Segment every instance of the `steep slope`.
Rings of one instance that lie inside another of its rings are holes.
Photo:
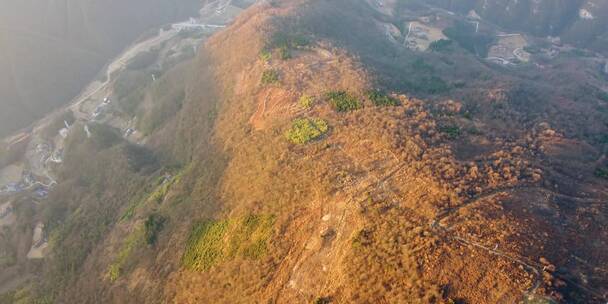
[[[468,64],[513,87],[506,109],[486,111],[479,109],[473,122],[453,116],[469,106],[439,98],[434,102],[423,102],[414,98],[398,97],[400,107],[377,107],[364,92],[384,84],[407,90],[411,84],[395,81],[397,71],[414,73],[409,64],[391,63],[390,55],[410,61],[413,54],[396,49],[386,39],[369,6],[342,1],[312,1],[301,5],[284,3],[244,17],[227,32],[210,41],[207,48],[217,66],[216,77],[222,102],[216,133],[229,159],[219,188],[222,212],[207,224],[212,231],[227,220],[229,232],[221,233],[219,247],[202,247],[201,257],[217,254],[221,257],[203,262],[202,275],[184,269],[173,276],[176,291],[171,283],[169,298],[184,303],[211,298],[224,302],[276,301],[280,303],[330,299],[336,302],[437,302],[453,300],[477,303],[516,302],[527,294],[552,294],[555,299],[594,299],[599,293],[589,293],[571,276],[578,272],[568,256],[581,240],[577,240],[578,220],[570,219],[566,227],[539,211],[544,208],[559,213],[568,200],[581,201],[575,212],[606,212],[599,193],[585,191],[605,189],[605,183],[595,179],[590,169],[576,182],[542,162],[563,164],[564,155],[596,153],[570,151],[564,143],[584,143],[583,139],[563,138],[548,129],[533,114],[553,105],[549,96],[536,109],[516,95],[518,79],[507,80],[466,58],[456,69]],[[274,231],[268,242],[268,257],[258,261],[250,256],[229,255],[231,239],[238,237],[238,219],[249,214],[274,216]],[[303,146],[287,144],[282,133],[296,117],[320,118],[328,122],[331,131],[322,140]],[[334,110],[325,93],[345,90],[364,103],[363,109],[345,113]],[[279,44],[269,63],[259,58],[260,52],[284,40],[313,40],[311,47],[294,50],[281,61],[284,44]],[[277,71],[279,83],[260,87],[259,79],[268,71]],[[312,96],[320,103],[307,110],[297,103],[303,94]],[[595,157],[571,161],[571,166],[594,166]],[[588,251],[584,260],[604,260],[599,248]],[[605,234],[598,221],[583,224],[595,233]],[[494,107],[495,97],[489,93],[479,107]],[[474,158],[462,153],[463,147],[474,145]],[[587,287],[595,291],[603,280],[601,275]],[[567,274],[556,280],[555,263]],[[558,191],[554,185],[572,183],[576,186]],[[260,32],[269,33],[258,38],[270,42],[254,44]],[[207,241],[208,234],[190,236]],[[491,93],[496,82],[485,83]],[[526,125],[537,125],[532,132],[526,130]],[[555,248],[571,248],[557,254]],[[238,51],[232,45],[246,45]],[[537,198],[538,205],[526,205]],[[531,112],[528,117],[516,111]],[[566,124],[581,118],[568,118]]]
[[[5,0],[0,3],[0,66],[3,72],[0,81],[0,98],[2,102],[0,106],[0,136],[5,136],[16,130],[29,124],[51,110],[70,101],[86,83],[90,82],[95,75],[104,64],[138,36],[152,27],[178,20],[197,13],[200,1],[196,0],[180,1],[141,1],[137,0],[123,1],[21,1]]]
[[[70,135],[62,184],[51,194],[42,219],[51,229],[51,253],[39,294],[66,303],[398,303],[516,303],[536,299],[542,303],[605,303],[608,230],[605,226],[607,183],[604,177],[606,140],[600,136],[608,131],[603,102],[585,93],[589,85],[576,69],[563,68],[561,74],[534,70],[514,71],[485,64],[455,44],[448,53],[412,51],[387,39],[384,24],[388,19],[363,1],[269,1],[250,8],[229,28],[213,36],[201,48],[197,58],[166,73],[154,86],[169,85],[171,94],[183,92],[180,109],[149,135],[145,146],[132,145],[104,126],[93,126],[91,139],[82,130]]]

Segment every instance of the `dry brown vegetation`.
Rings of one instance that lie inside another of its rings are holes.
[[[125,154],[127,144],[112,137],[112,130],[99,130],[106,140],[89,142],[82,136],[72,138],[72,158],[75,163],[86,154],[100,155],[97,162],[83,162],[82,175],[63,185],[66,197],[57,197],[80,216],[67,224],[87,233],[86,252],[62,264],[72,280],[56,296],[78,302],[204,303],[399,303],[518,303],[529,291],[564,302],[576,297],[589,302],[599,299],[583,292],[573,270],[589,272],[592,290],[599,290],[607,278],[596,269],[607,262],[600,243],[575,237],[578,230],[597,235],[600,240],[608,233],[601,223],[606,211],[600,199],[605,197],[605,183],[594,178],[591,169],[601,152],[579,139],[566,139],[561,133],[536,120],[536,111],[523,118],[513,97],[496,87],[483,93],[475,91],[460,101],[416,97],[395,89],[389,106],[377,105],[368,93],[383,83],[384,76],[348,48],[339,47],[330,38],[313,36],[306,48],[292,50],[290,58],[260,58],[270,38],[298,16],[320,8],[332,10],[332,2],[274,1],[247,10],[229,29],[210,38],[192,64],[167,74],[167,83],[184,76],[183,105],[155,127],[147,144],[159,158],[140,170],[133,170]],[[318,117],[331,126],[325,135],[302,145],[294,145],[283,136],[295,118]],[[152,213],[166,219],[153,247],[132,241]],[[362,102],[362,107],[349,111],[335,111],[325,93],[345,91]],[[60,239],[66,248],[54,248],[54,260],[80,243],[75,232]],[[281,81],[270,85],[259,83],[264,71],[275,70]],[[309,108],[300,106],[300,96],[314,96],[317,102]],[[578,245],[588,249],[588,253],[576,252],[584,263],[568,257]],[[251,217],[263,217],[265,225],[251,225]],[[596,196],[582,196],[579,192],[596,188]],[[107,272],[119,261],[119,276]],[[158,182],[169,173],[171,182]],[[580,177],[568,171],[581,170]],[[92,215],[105,214],[104,221]]]
[[[428,231],[428,223],[442,208],[459,205],[463,199],[482,191],[523,182],[528,178],[525,164],[502,163],[501,154],[490,160],[478,162],[482,169],[456,161],[452,156],[445,136],[438,132],[437,123],[419,100],[400,97],[402,106],[387,108],[372,107],[346,114],[334,112],[327,103],[316,106],[307,113],[327,119],[333,130],[324,140],[301,147],[289,147],[279,131],[297,114],[297,97],[304,93],[315,94],[344,89],[363,95],[372,86],[369,77],[348,54],[330,47],[324,42],[318,40],[312,50],[296,53],[291,60],[266,63],[257,57],[257,52],[232,54],[217,53],[215,62],[221,63],[216,71],[227,87],[216,131],[230,156],[221,187],[221,196],[226,214],[257,210],[277,215],[276,226],[279,233],[271,242],[270,256],[257,262],[235,260],[219,264],[202,274],[183,272],[174,278],[176,289],[170,288],[174,301],[186,303],[211,298],[224,302],[255,301],[308,302],[325,295],[338,302],[375,302],[379,301],[442,302],[450,296],[432,274],[438,256],[454,250],[449,246],[440,246],[440,241]],[[474,299],[518,298],[526,288],[524,282],[511,284],[500,293],[466,293],[466,286],[476,285],[463,276],[460,293]],[[268,63],[282,75],[280,89],[290,93],[293,98],[265,94],[267,88],[259,86],[258,77]],[[208,44],[209,49],[225,50],[224,45],[240,42],[240,35],[251,37],[249,31],[258,20],[243,19],[225,42],[220,35]],[[249,130],[249,122],[256,125],[250,115],[266,118],[266,127]],[[273,104],[292,111],[263,111]],[[248,62],[233,63],[241,58],[250,58]],[[235,67],[245,67],[242,72],[235,71]],[[231,275],[238,268],[239,276]]]

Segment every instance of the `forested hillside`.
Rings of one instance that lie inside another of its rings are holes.
[[[504,27],[506,29],[514,30],[541,36],[560,36],[564,41],[605,53],[608,52],[608,2],[600,0],[524,0],[520,1],[500,0],[430,0],[429,3],[451,10],[465,14],[472,10],[488,21]]]

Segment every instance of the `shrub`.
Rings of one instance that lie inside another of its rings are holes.
[[[186,93],[184,89],[180,87],[174,87],[175,84],[169,83],[164,79],[162,79],[153,84],[150,96],[153,102],[153,103],[141,110],[139,114],[138,125],[137,124],[138,129],[146,135],[150,134],[161,127],[177,114],[184,104],[186,97]]]
[[[286,60],[291,58],[291,52],[289,48],[287,47],[281,47],[279,50],[279,55],[282,60]]]
[[[290,33],[282,31],[273,34],[270,40],[266,45],[265,50],[272,51],[270,50],[278,49],[280,59],[286,60],[292,58],[291,53],[292,50],[308,46],[310,42],[307,37],[302,34],[296,33]]]
[[[108,270],[108,276],[111,282],[115,282],[120,276],[120,270],[118,265],[116,264],[111,264]]]
[[[370,243],[369,239],[370,235],[368,231],[364,229],[362,229],[355,233],[355,234],[351,241],[352,243],[352,247],[355,249],[359,249],[363,247],[368,246]]]
[[[124,221],[131,220],[135,214],[137,208],[142,204],[143,204],[143,199],[137,198],[129,202],[129,206],[125,212],[123,214],[120,219],[120,221]]]
[[[489,35],[481,33],[476,33],[474,27],[467,23],[462,21],[454,23],[454,26],[447,28],[443,31],[444,35],[457,42],[460,46],[468,51],[481,57],[487,57],[488,48],[495,38]]]
[[[301,96],[299,100],[299,104],[304,108],[307,109],[311,108],[314,104],[315,100],[314,97],[305,94]]]
[[[568,51],[564,54],[571,56],[576,57],[590,57],[589,53],[581,49],[573,49]]]
[[[339,112],[345,112],[354,110],[359,109],[362,107],[361,103],[354,97],[346,92],[342,91],[333,91],[328,93],[327,93],[326,97],[335,110]]]
[[[606,179],[608,179],[608,169],[604,168],[596,168],[595,172],[594,170],[594,175],[599,178]]]
[[[400,104],[398,100],[387,95],[377,90],[372,90],[366,93],[367,97],[377,106],[396,106]]]
[[[538,54],[542,52],[542,49],[538,46],[525,46],[524,45],[523,50],[531,54]]]
[[[295,144],[304,144],[320,137],[328,131],[328,127],[327,123],[323,119],[317,118],[310,119],[308,118],[301,118],[293,121],[290,129],[285,133],[285,137],[291,142]]]
[[[91,139],[93,143],[98,150],[101,150],[109,148],[122,142],[122,138],[121,134],[119,130],[111,126],[103,124],[88,124],[88,127],[91,133]]]
[[[331,298],[329,297],[317,297],[313,303],[314,304],[327,304],[331,303]]]
[[[123,146],[123,150],[127,159],[127,162],[129,169],[135,172],[140,172],[142,171],[151,172],[158,169],[159,163],[157,158],[153,151],[146,147],[128,143]]]
[[[597,98],[603,101],[608,102],[608,93],[606,92],[601,91],[596,94]]]
[[[267,250],[267,243],[270,237],[274,223],[275,217],[271,215],[258,215],[250,214],[243,217],[227,220],[215,220],[205,221],[194,226],[193,230],[189,238],[186,250],[182,259],[183,266],[190,270],[201,271],[205,271],[220,262],[238,257],[253,259],[259,258],[266,254]]]
[[[304,34],[298,33],[276,32],[272,37],[269,44],[268,43],[267,48],[271,49],[278,48],[287,48],[285,49],[299,48],[307,46],[311,43],[309,40]]]
[[[262,50],[262,52],[260,54],[260,59],[261,59],[265,62],[266,62],[270,61],[272,57],[272,53],[268,50],[264,49],[266,50]]]
[[[447,135],[449,139],[454,139],[458,138],[461,134],[461,129],[457,126],[445,126],[439,128],[439,131]]]
[[[407,87],[410,90],[416,92],[430,94],[439,94],[446,93],[450,88],[448,84],[442,79],[436,76],[432,76],[428,77],[424,76],[416,79],[412,81],[403,81],[403,85]]]
[[[228,226],[228,220],[221,220],[217,221],[213,220],[211,221],[205,221],[196,225],[194,227],[188,240],[186,250],[182,259],[183,266],[190,270],[205,271],[209,269],[219,261],[223,256],[223,242]]]
[[[270,69],[272,70],[267,70],[263,72],[261,80],[262,84],[266,85],[276,83],[279,81],[279,76],[277,71]]]
[[[144,92],[146,88],[152,80],[147,72],[126,70],[125,72],[120,73],[116,80],[114,87],[114,96],[117,100],[118,107],[127,114],[134,116],[139,105],[144,98]]]
[[[309,46],[311,42],[310,41],[304,34],[293,34],[291,38],[291,46],[293,47],[300,48],[304,47]]]
[[[452,40],[442,39],[441,39],[431,43],[429,46],[429,50],[433,51],[434,52],[443,52],[449,50],[453,42]]]
[[[596,140],[601,144],[607,144],[608,142],[608,134],[603,134],[605,135],[598,136]]]
[[[251,259],[257,259],[265,255],[267,251],[267,244],[275,219],[275,217],[271,215],[261,215],[249,214],[235,221],[231,221],[232,225],[236,226],[229,238],[229,242],[226,256],[229,258],[240,256]]]
[[[422,89],[427,92],[431,94],[438,94],[446,92],[449,90],[449,85],[444,81],[440,78],[434,76],[427,79],[426,80],[426,85],[424,85]]]
[[[457,81],[452,84],[454,88],[460,89],[465,87],[466,86],[466,82],[462,81]]]
[[[166,220],[163,216],[156,214],[149,215],[144,224],[145,232],[145,240],[148,245],[155,245],[159,232],[163,229]]]
[[[123,214],[120,219],[120,221],[124,221],[131,220],[136,213],[137,209],[144,205],[148,203],[153,203],[160,204],[164,201],[167,194],[171,188],[174,184],[179,183],[182,172],[172,178],[167,180],[165,176],[160,176],[156,185],[151,189],[146,188],[144,191],[138,194],[132,198],[127,209]]]
[[[113,282],[117,280],[121,275],[127,265],[128,261],[133,252],[142,244],[144,234],[142,229],[138,228],[129,235],[124,241],[116,257],[111,265],[109,265],[107,274],[109,279]]]
[[[427,63],[424,59],[420,58],[418,58],[412,62],[411,65],[412,70],[417,73],[431,73],[435,72],[435,69],[433,65]]]
[[[178,179],[172,179],[172,180],[162,183],[152,192],[148,199],[149,200],[158,204],[161,204],[165,199],[165,198],[171,187],[176,181]]]

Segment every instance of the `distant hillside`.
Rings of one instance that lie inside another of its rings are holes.
[[[426,2],[448,9],[464,13],[474,9],[481,17],[508,29],[526,32],[540,36],[560,36],[566,42],[572,43],[582,47],[589,48],[602,52],[608,52],[608,2],[597,0],[529,0],[518,1],[496,0],[433,0]]]
[[[48,237],[48,254],[40,263],[40,275],[15,290],[0,295],[0,304],[9,303],[234,303],[321,304],[358,303],[491,304],[497,303],[604,304],[608,299],[608,278],[606,274],[608,239],[608,111],[604,110],[608,99],[601,87],[605,82],[593,61],[566,54],[544,63],[544,69],[530,63],[511,67],[489,64],[459,43],[442,44],[425,52],[409,49],[386,32],[391,16],[382,14],[375,0],[264,0],[241,13],[228,27],[207,38],[195,57],[163,72],[155,81],[117,81],[124,91],[140,93],[134,106],[125,98],[113,98],[107,115],[134,117],[120,109],[135,106],[137,129],[146,135],[141,141],[102,120],[75,123],[64,141],[63,162],[51,171],[59,181],[44,200],[32,199],[23,191],[14,205],[17,225],[0,231],[0,245],[16,243],[8,232],[42,222]],[[136,79],[127,69],[117,79]],[[0,251],[5,260],[22,255]]]
[[[47,112],[69,101],[96,74],[106,61],[115,55],[129,43],[151,27],[178,20],[197,13],[197,8],[200,4],[200,0],[113,0],[109,1],[93,0],[72,1],[74,0],[43,1],[25,0],[1,0],[0,5],[0,69],[2,73],[0,78],[0,137],[27,125]]]

